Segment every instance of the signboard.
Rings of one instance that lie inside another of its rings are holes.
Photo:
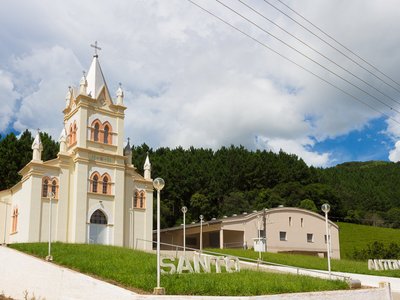
[[[400,260],[382,259],[369,259],[368,262],[368,269],[371,270],[399,270],[400,268]]]
[[[240,272],[240,264],[238,257],[226,256],[213,256],[195,253],[193,259],[193,263],[190,262],[189,258],[184,256],[180,256],[176,267],[175,262],[175,257],[166,257],[162,258],[160,263],[161,269],[161,273],[166,274],[173,274],[177,273],[180,274],[185,272],[188,273],[211,273],[215,265],[215,272],[220,273],[224,270],[229,273],[236,272]]]

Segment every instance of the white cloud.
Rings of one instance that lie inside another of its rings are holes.
[[[400,161],[400,141],[397,141],[395,144],[395,148],[390,151],[389,154],[389,160],[393,162],[397,162]]]
[[[23,1],[15,2],[6,0],[0,14],[6,30],[0,31],[0,63],[7,72],[0,73],[0,92],[13,99],[9,103],[1,98],[1,104],[6,107],[1,116],[0,131],[13,119],[16,130],[39,127],[57,138],[62,125],[62,112],[67,85],[78,85],[82,69],[88,69],[91,54],[90,43],[97,39],[101,48],[100,59],[111,93],[115,91],[120,80],[125,90],[125,102],[128,107],[125,120],[126,132],[138,145],[144,142],[153,147],[179,145],[217,148],[222,145],[241,144],[249,148],[265,147],[269,149],[281,149],[299,155],[309,164],[323,166],[331,164],[335,153],[318,153],[313,150],[315,142],[343,135],[353,130],[363,128],[379,114],[277,56],[185,1],[120,1],[115,3],[91,1]],[[391,0],[382,5],[379,0],[368,1],[356,0],[352,2],[330,0],[320,4],[313,1],[292,1],[291,5],[325,30],[337,37],[346,45],[393,76],[398,72],[400,61],[397,39],[385,38],[382,32],[392,32],[400,22],[400,12],[397,8],[397,1]],[[254,34],[264,42],[335,83],[381,111],[389,111],[386,107],[373,101],[369,97],[293,53],[213,2],[197,1],[202,5],[232,21],[238,27]],[[354,66],[314,37],[261,2],[249,1],[283,26],[339,62],[343,62],[348,70],[355,70]],[[400,127],[389,121],[387,135],[400,136]],[[260,24],[282,37],[286,36],[258,17]],[[376,84],[376,79],[367,73],[361,71],[358,75]],[[394,91],[383,84],[377,83],[385,92],[395,97]],[[320,57],[296,41],[313,58],[323,61]],[[327,61],[323,62],[343,76],[349,76]],[[243,6],[227,1],[226,3],[245,13]],[[15,101],[21,95],[21,105],[15,108]],[[21,4],[27,9],[18,10]],[[256,137],[264,141],[258,144]]]
[[[1,104],[0,115],[0,132],[6,130],[13,116],[13,111],[18,97],[18,93],[14,89],[14,85],[12,79],[8,73],[0,69],[0,94],[2,99],[4,99]]]

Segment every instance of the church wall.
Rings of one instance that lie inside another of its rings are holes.
[[[146,221],[144,225],[145,233],[145,239],[148,240],[152,240],[153,222],[153,195],[152,182],[148,183],[151,187],[147,189],[146,206],[147,207],[146,212]],[[152,249],[152,245],[148,242],[145,247],[145,249],[150,250]]]
[[[68,235],[67,237],[68,229],[68,214],[69,204],[70,188],[69,190],[70,182],[70,171],[69,167],[65,166],[61,168],[59,176],[59,189],[57,207],[57,222],[55,238],[57,241],[66,242],[68,241]]]
[[[138,208],[134,208],[133,218],[134,220],[134,239],[135,247],[143,248],[148,250],[152,249],[152,242],[146,242],[140,241],[137,239],[152,241],[153,235],[152,236],[153,224],[153,195],[152,182],[147,183],[135,181],[135,189],[142,190],[146,190],[146,200],[145,209]]]
[[[117,126],[115,129],[116,132],[118,132],[118,135],[116,136],[117,142],[116,140],[117,144],[116,145],[118,146],[117,153],[119,155],[123,155],[123,151],[124,137],[124,119],[122,118],[117,118]]]
[[[11,229],[12,223],[12,217],[11,194],[10,190],[7,190],[0,193],[0,243],[8,243],[9,241],[9,233]]]
[[[30,183],[30,187],[26,189],[24,184],[22,189],[23,197],[31,200],[25,202],[30,202],[29,215],[29,236],[28,241],[32,242],[36,242],[40,241],[40,232],[42,216],[41,205],[42,180],[43,177],[40,175],[32,175],[25,183]],[[22,209],[21,212],[22,215]]]
[[[48,242],[49,238],[49,229],[50,203],[50,199],[48,198],[41,198],[41,216],[40,227],[39,242]],[[52,199],[52,203],[51,208],[52,206],[51,235],[51,240],[53,241],[57,241],[58,239],[56,238],[57,234],[58,216],[58,208],[59,200],[55,199]]]
[[[78,128],[77,137],[77,145],[78,147],[87,148],[87,128],[88,124],[87,121],[88,113],[86,108],[81,107],[76,114],[78,119],[77,124]]]
[[[115,119],[104,115],[103,114],[99,114],[92,111],[90,111],[89,114],[88,123],[88,127],[90,127],[95,120],[98,119],[102,124],[106,122],[106,121],[109,122],[112,127],[114,133],[115,131],[116,133],[117,125]],[[88,136],[90,136],[89,134]]]
[[[119,246],[123,246],[124,242],[124,235],[123,237],[124,225],[125,193],[124,194],[125,188],[125,180],[124,169],[116,169],[115,174],[115,187],[114,191],[115,195],[114,208],[115,213],[114,238],[114,245]]]
[[[134,239],[133,216],[133,192],[134,188],[133,181],[131,174],[125,173],[125,184],[124,207],[124,243],[123,241],[124,247],[134,248]]]
[[[71,237],[71,242],[79,243],[83,243],[87,242],[87,227],[86,220],[87,214],[88,184],[88,168],[87,163],[77,161],[75,166],[74,183],[75,188],[73,192],[72,199],[72,218],[71,228],[72,232]]]

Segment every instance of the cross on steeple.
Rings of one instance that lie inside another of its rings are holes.
[[[97,42],[96,40],[93,46],[93,44],[89,45],[95,49],[95,52],[94,57],[98,57],[98,55],[97,50],[101,50],[101,48],[97,46]]]

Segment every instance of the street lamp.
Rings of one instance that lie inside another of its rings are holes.
[[[200,220],[200,252],[202,252],[202,246],[203,248],[202,241],[202,225],[204,217],[205,216],[201,215],[199,216]]]
[[[49,228],[48,249],[48,254],[45,259],[47,260],[45,261],[52,261],[53,259],[52,255],[51,254],[51,245],[52,227],[52,199],[53,199],[55,195],[54,192],[50,192],[48,193],[49,199]]]
[[[330,255],[330,238],[328,230],[328,213],[330,210],[330,205],[326,203],[324,204],[323,204],[321,208],[322,210],[325,214],[325,218],[326,236],[327,250],[328,266],[329,278],[331,278],[331,274]]]
[[[164,180],[161,178],[157,178],[153,181],[153,185],[157,192],[157,286],[154,290],[154,294],[158,294],[160,295],[165,294],[165,292],[164,288],[160,287],[160,192],[163,188],[165,184]]]
[[[185,216],[187,211],[187,207],[185,206],[183,206],[181,210],[183,214],[183,245],[184,257],[186,257],[186,239],[185,222]]]

